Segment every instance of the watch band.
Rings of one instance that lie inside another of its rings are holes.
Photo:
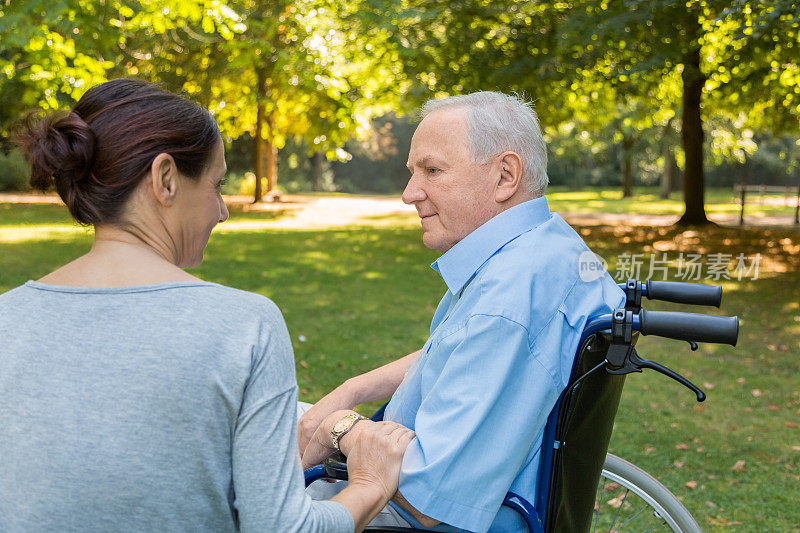
[[[338,421],[336,423],[330,433],[331,439],[334,447],[337,451],[341,451],[339,447],[339,440],[353,428],[358,421],[366,419],[367,418],[355,413],[351,413],[344,416]]]

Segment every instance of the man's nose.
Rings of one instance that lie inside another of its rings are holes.
[[[425,192],[418,185],[414,174],[409,179],[409,180],[403,192],[402,197],[403,202],[410,205],[423,200],[426,198]]]
[[[220,199],[220,215],[219,222],[225,222],[229,217],[229,212],[226,204],[225,203],[223,199]]]

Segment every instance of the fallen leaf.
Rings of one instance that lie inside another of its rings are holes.
[[[619,496],[617,497],[612,499],[608,501],[608,505],[616,509],[617,509],[621,506],[622,502],[622,498],[623,497]]]
[[[776,411],[780,410],[780,406],[776,404],[769,404],[765,407],[769,410],[772,411]]]
[[[797,428],[798,426],[798,424],[796,422],[788,421],[784,424],[789,428]]]
[[[736,461],[732,468],[733,471],[740,471],[740,472],[745,470],[744,467],[746,463],[744,460],[740,460]]]
[[[713,390],[714,389],[714,385],[712,383],[708,382],[704,382],[703,385],[704,388],[709,390]]]
[[[745,378],[741,377],[740,377],[736,380],[740,385],[745,383]]]
[[[706,501],[705,504],[707,507],[712,508],[716,508],[717,506],[714,502],[708,501]]]
[[[679,444],[675,446],[675,449],[687,451],[689,448],[688,444],[682,443]]]
[[[699,484],[695,481],[689,481],[685,483],[685,486],[690,489],[696,489],[698,485]]]
[[[682,468],[684,465],[684,463],[676,460],[674,463],[673,463],[676,468]]]
[[[762,391],[759,389],[753,389],[751,392],[751,394],[755,397],[761,397],[762,395]]]
[[[302,359],[299,363],[301,367],[307,369],[309,365],[308,364],[308,363],[303,360]]]
[[[791,448],[793,451],[800,451],[800,445],[795,445],[791,446]]]
[[[719,526],[723,526],[742,525],[742,523],[738,521],[730,521],[724,518],[720,514],[713,518],[706,515],[707,521],[712,525]]]

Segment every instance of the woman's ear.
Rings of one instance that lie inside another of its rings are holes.
[[[160,153],[154,158],[149,175],[150,183],[155,198],[163,207],[170,207],[174,203],[177,191],[178,183],[178,173],[174,160],[171,155],[164,153]]]
[[[520,187],[522,178],[523,166],[520,156],[511,150],[500,154],[498,162],[498,169],[499,175],[495,192],[495,202],[502,203],[512,198]]]

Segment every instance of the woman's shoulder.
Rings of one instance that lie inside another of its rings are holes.
[[[221,299],[220,303],[227,303],[238,308],[244,307],[248,310],[260,310],[272,312],[279,312],[277,305],[268,297],[260,294],[216,283],[209,282],[205,282],[198,287],[205,287]]]
[[[24,284],[17,287],[11,289],[4,292],[0,293],[0,305],[9,302],[17,301],[21,299],[25,299],[25,293],[28,291],[27,284]]]
[[[196,312],[205,310],[217,315],[222,314],[231,317],[244,317],[262,319],[269,321],[283,321],[282,314],[274,302],[266,296],[212,282],[198,281],[179,281],[146,285],[111,287],[89,287],[56,285],[37,281],[29,281],[0,295],[0,307],[14,307],[18,304],[39,305],[57,305],[78,306],[82,304],[96,306],[99,302],[104,301],[111,306],[150,305],[159,308],[165,306],[175,309],[190,309]]]

